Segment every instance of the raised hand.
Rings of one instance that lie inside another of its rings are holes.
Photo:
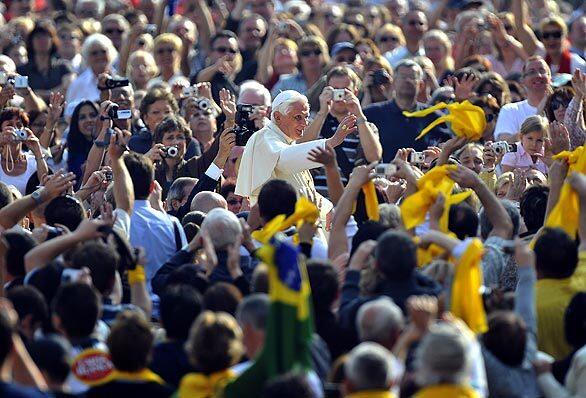
[[[372,164],[355,167],[352,172],[347,186],[352,187],[359,188],[371,180],[375,178],[374,170],[376,166],[376,162],[373,162]]]
[[[319,97],[319,104],[320,114],[328,113],[330,111],[333,99],[333,91],[334,89],[330,86],[326,86],[322,91]]]
[[[564,124],[557,121],[555,121],[549,124],[549,140],[548,144],[549,150],[553,156],[563,151],[570,149],[570,138],[569,133],[567,129]]]
[[[421,332],[426,332],[433,323],[437,317],[438,309],[438,302],[436,297],[428,296],[410,296],[407,301],[407,308],[412,324]]]
[[[49,201],[56,197],[60,196],[63,194],[75,184],[75,174],[71,172],[64,174],[64,170],[60,170],[59,172],[48,177],[45,183],[42,195],[43,201]]]
[[[527,181],[526,170],[520,169],[513,169],[513,180],[508,191],[507,196],[508,199],[516,201],[519,201],[528,185]]]
[[[236,110],[237,109],[236,104],[236,99],[235,95],[228,90],[224,88],[222,88],[219,93],[220,101],[220,105],[222,110],[225,115],[227,120],[235,120]]]
[[[478,79],[474,75],[470,74],[470,75],[465,74],[459,79],[454,76],[450,76],[444,80],[444,85],[448,85],[454,87],[455,96],[458,101],[463,101],[470,98],[474,95],[474,91],[473,91]]]
[[[48,116],[47,125],[49,129],[52,129],[57,122],[61,116],[64,108],[66,107],[65,96],[62,91],[50,92],[50,99],[48,108]]]
[[[576,69],[573,75],[572,80],[572,86],[576,92],[576,96],[580,98],[585,98],[586,96],[586,74],[582,73],[579,69]]]
[[[460,187],[465,188],[470,188],[474,189],[479,183],[482,183],[480,179],[477,174],[473,171],[463,166],[458,165],[456,170],[450,171],[450,176]]]
[[[335,147],[341,144],[348,135],[354,133],[356,130],[356,115],[348,115],[341,122],[333,136],[326,141],[331,147]]]
[[[373,253],[375,248],[376,248],[377,242],[373,240],[368,240],[363,242],[362,242],[352,257],[350,261],[349,267],[351,270],[355,270],[359,271],[363,269],[368,268],[370,264],[368,260]]]
[[[337,164],[336,159],[336,154],[334,149],[327,144],[325,148],[317,147],[311,150],[308,155],[307,159],[317,163],[323,164],[325,167],[334,166]]]
[[[126,145],[131,136],[130,132],[126,130],[121,130],[117,128],[114,128],[114,134],[111,135],[108,150],[108,152],[112,160],[119,160],[128,149]]]

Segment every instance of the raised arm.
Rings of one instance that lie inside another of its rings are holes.
[[[317,147],[309,152],[308,159],[314,162],[323,164],[326,175],[326,181],[328,190],[329,198],[335,206],[338,202],[343,193],[344,188],[336,159],[336,154],[333,148],[326,146],[326,148]]]
[[[134,191],[132,179],[122,157],[127,148],[126,144],[132,134],[128,131],[122,131],[115,128],[115,133],[110,138],[110,142],[108,150],[110,157],[113,176],[113,191],[116,204],[116,207],[123,210],[130,215],[134,206]]]
[[[536,342],[537,330],[535,300],[535,285],[536,281],[535,264],[535,254],[524,242],[518,239],[516,243],[515,254],[515,259],[518,266],[518,283],[516,288],[515,311],[525,322],[527,329],[527,337],[526,356],[528,360],[532,361],[537,353]]]
[[[38,190],[33,193],[15,201],[1,209],[0,210],[0,224],[3,228],[7,229],[11,228],[19,222],[29,213],[42,203],[45,203],[62,194],[74,185],[75,176],[73,173],[63,174],[60,173],[51,175],[46,182],[44,187]]]
[[[326,86],[322,91],[319,97],[319,101],[320,105],[319,112],[315,116],[311,123],[305,130],[302,138],[297,141],[299,143],[307,142],[315,140],[319,138],[321,130],[331,108],[332,100],[333,88],[330,86]]]
[[[474,190],[482,204],[489,220],[493,226],[490,236],[497,236],[506,240],[511,239],[512,235],[513,227],[510,217],[504,207],[498,199],[488,188],[475,172],[463,166],[458,166],[456,170],[450,173],[451,178],[463,188],[470,188]]]
[[[199,35],[199,45],[204,51],[209,51],[210,39],[216,32],[216,28],[212,16],[210,9],[205,0],[190,0],[186,5],[187,11],[185,15],[191,19],[197,26]]]
[[[568,182],[576,192],[578,195],[580,204],[579,225],[580,245],[579,250],[582,251],[586,250],[586,176],[577,172],[573,172],[567,179]]]
[[[529,56],[534,55],[537,49],[541,47],[541,44],[530,27],[530,23],[528,15],[528,8],[526,0],[512,0],[512,11],[515,17],[516,32],[518,37],[526,52]]]
[[[568,169],[568,163],[564,160],[555,160],[550,167],[548,175],[550,190],[548,196],[545,218],[546,219],[554,208],[558,201],[560,196],[561,191],[567,175]]]

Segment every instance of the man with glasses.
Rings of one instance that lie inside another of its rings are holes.
[[[102,33],[109,38],[112,42],[117,51],[120,51],[123,43],[126,37],[129,30],[130,26],[128,22],[122,15],[116,14],[110,14],[103,19],[102,26]]]
[[[419,65],[411,60],[402,60],[396,65],[394,83],[395,95],[392,100],[372,104],[364,109],[365,118],[375,124],[378,129],[383,152],[382,156],[385,163],[392,161],[398,149],[403,148],[413,148],[417,151],[421,151],[430,146],[434,146],[450,138],[447,128],[442,125],[436,126],[420,140],[414,140],[423,129],[434,121],[440,115],[438,111],[421,118],[410,118],[403,115],[404,111],[411,112],[418,111],[428,107],[417,100],[420,90],[424,89],[423,70]]]
[[[417,56],[425,56],[425,54],[422,43],[423,35],[428,31],[428,21],[424,12],[415,10],[407,13],[403,19],[402,27],[406,41],[405,46],[398,47],[390,53],[385,54],[385,56],[394,69],[400,61],[407,58],[413,58]]]
[[[502,107],[498,117],[494,133],[494,140],[497,141],[505,140],[513,143],[517,141],[517,135],[523,122],[526,118],[537,114],[537,109],[547,95],[551,85],[551,75],[550,68],[542,57],[538,56],[532,56],[526,60],[522,73],[522,82],[526,89],[527,99],[519,102],[506,104]]]

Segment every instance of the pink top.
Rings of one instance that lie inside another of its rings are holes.
[[[522,169],[527,168],[532,168],[541,171],[542,173],[547,174],[548,170],[547,166],[542,160],[538,158],[536,162],[534,163],[530,154],[526,152],[521,143],[522,142],[517,142],[517,152],[509,152],[504,155],[501,162],[501,165]]]

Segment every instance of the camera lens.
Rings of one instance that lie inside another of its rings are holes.
[[[173,158],[177,157],[178,155],[178,148],[176,147],[171,147],[167,148],[167,156]]]

